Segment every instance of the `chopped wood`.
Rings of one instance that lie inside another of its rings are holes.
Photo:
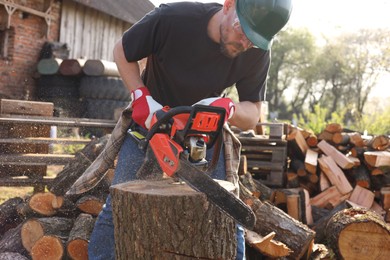
[[[21,235],[20,229],[21,231],[22,224],[19,224],[18,226],[14,228],[7,231],[2,237],[0,241],[0,253],[9,252],[17,252],[22,254],[28,257],[28,253],[24,248],[21,241]]]
[[[104,198],[99,198],[95,196],[89,195],[88,195],[81,197],[76,203],[76,207],[82,211],[82,212],[90,214],[94,216],[97,216],[100,212],[102,209],[105,202]]]
[[[354,162],[347,157],[347,156],[340,152],[334,147],[325,141],[324,140],[318,143],[318,147],[328,156],[332,157],[337,164],[343,169],[349,169],[353,167],[354,166]]]
[[[263,237],[255,232],[248,230],[247,229],[245,239],[248,244],[263,254],[269,257],[276,258],[285,257],[291,254],[292,252],[286,245],[278,241],[273,240],[276,234],[273,232]]]
[[[380,189],[380,193],[382,204],[384,210],[387,211],[390,209],[390,187],[384,187]]]
[[[327,188],[331,187],[331,184],[328,178],[324,172],[322,171],[320,172],[319,183],[319,190],[322,191],[326,190]]]
[[[21,240],[24,247],[30,253],[33,247],[39,239],[46,235],[52,235],[62,237],[68,237],[69,233],[72,228],[74,221],[73,219],[58,217],[50,217],[46,218],[33,218],[29,219],[23,223],[21,230]]]
[[[62,241],[59,237],[52,235],[46,235],[42,237],[34,244],[34,245],[31,250],[31,255],[33,260],[47,259],[56,260],[61,260],[64,256],[64,246]]]
[[[254,196],[255,196],[263,201],[271,200],[271,199],[274,195],[274,190],[263,184],[259,181],[255,179],[254,180],[252,176],[249,172],[244,175],[240,176],[240,182],[248,189],[252,192]]]
[[[349,198],[349,201],[351,201],[362,207],[369,209],[370,209],[374,201],[375,196],[373,192],[358,185],[356,185]]]
[[[332,139],[331,141],[335,144],[342,145],[346,145],[350,143],[350,135],[346,134],[348,133],[337,132],[333,134]]]
[[[312,148],[316,147],[318,143],[318,139],[317,136],[313,135],[308,136],[306,139],[305,139],[308,146]]]
[[[82,213],[77,218],[74,223],[72,230],[70,232],[66,247],[69,258],[70,257],[73,259],[81,260],[83,259],[88,260],[88,245],[89,239],[95,224],[95,219],[90,214],[86,214]]]
[[[343,127],[342,126],[341,124],[337,123],[330,123],[326,125],[324,130],[330,133],[335,134],[333,133],[338,133],[342,132]]]
[[[390,146],[390,142],[389,137],[388,137],[384,135],[377,135],[379,136],[374,136],[367,144],[367,146],[371,147],[373,150],[382,151],[386,150]]]
[[[371,182],[370,173],[366,166],[365,165],[361,165],[357,167],[356,167],[351,170],[351,175],[354,180],[355,184],[361,187],[369,189],[370,187],[371,189]]]
[[[317,167],[318,161],[317,163],[318,157],[318,153],[315,151],[311,149],[308,149],[306,153],[305,162],[305,168],[308,172],[312,174],[316,174],[317,172]]]
[[[56,211],[53,207],[53,200],[56,200],[56,195],[50,192],[39,192],[41,193],[36,193],[34,194],[29,198],[28,205],[33,211],[38,213],[44,216],[51,216],[55,215]]]
[[[332,186],[317,195],[311,198],[310,201],[311,205],[323,208],[332,208],[349,198],[349,194],[344,195],[340,193],[340,192],[336,186]]]
[[[329,221],[326,227],[326,235],[329,242],[329,246],[333,249],[338,259],[387,259],[390,254],[390,228],[377,214],[368,210],[353,208],[338,211]]]
[[[23,221],[22,217],[18,214],[16,207],[16,206],[20,204],[24,201],[22,198],[18,197],[14,197],[14,198],[9,199],[0,205],[0,237],[7,231],[12,228],[14,228],[18,225]]]
[[[326,175],[331,183],[337,187],[341,194],[346,194],[352,191],[352,187],[342,170],[338,167],[332,157],[326,156],[320,156],[322,157],[318,159],[321,169]]]
[[[293,158],[296,158],[301,160],[304,161],[306,153],[308,146],[302,134],[298,129],[294,128],[292,128],[290,132],[287,136],[288,146],[289,155]]]
[[[390,166],[390,152],[386,151],[367,151],[365,152],[364,153],[364,158],[368,165],[375,167],[388,166]]]
[[[319,134],[318,135],[318,140],[332,142],[333,137],[333,133],[328,132],[328,131],[325,130],[323,131]]]

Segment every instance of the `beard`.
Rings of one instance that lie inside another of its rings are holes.
[[[220,50],[222,54],[228,58],[232,58],[231,59],[235,58],[240,54],[245,51],[244,46],[243,48],[242,44],[235,42],[229,40],[227,36],[228,34],[227,30],[221,25],[220,30],[220,36],[221,34],[220,41]]]

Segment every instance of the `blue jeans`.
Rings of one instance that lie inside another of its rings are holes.
[[[100,213],[97,218],[94,229],[91,235],[88,249],[89,259],[94,260],[115,260],[115,254],[114,227],[112,216],[111,196],[109,195]],[[114,179],[112,184],[117,184],[134,180],[136,179],[136,174],[143,162],[144,157],[144,153],[138,148],[136,143],[132,140],[130,136],[126,136],[126,137],[119,153],[118,162],[115,171]],[[241,260],[245,259],[245,247],[244,230],[241,226],[237,225],[237,260]],[[222,148],[219,160],[215,170],[211,176],[215,179],[225,179],[226,175],[223,150]],[[213,152],[208,150],[207,159],[211,158]]]

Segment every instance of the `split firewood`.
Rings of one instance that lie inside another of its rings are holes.
[[[357,167],[354,167],[351,171],[351,176],[354,180],[355,185],[359,185],[361,187],[369,189],[371,186],[371,182],[370,173],[366,166],[364,164]]]
[[[2,237],[0,241],[0,253],[9,252],[16,252],[21,254],[25,256],[28,256],[28,252],[24,249],[21,239],[21,232],[22,224],[19,224],[18,226],[14,228],[7,231]]]
[[[311,252],[311,247],[313,243],[315,234],[308,226],[296,220],[280,209],[267,202],[263,202],[257,198],[253,196],[251,192],[244,186],[240,182],[240,198],[244,201],[251,201],[251,207],[255,214],[257,220],[253,231],[263,236],[265,236],[272,232],[276,233],[275,239],[283,243],[294,252],[289,257],[296,259],[299,259],[304,256],[307,252]],[[283,226],[279,225],[283,222]]]
[[[324,130],[328,132],[333,134],[336,133],[341,133],[343,129],[341,124],[337,123],[329,123],[326,125]]]
[[[88,195],[81,197],[76,203],[76,207],[83,212],[91,215],[96,216],[100,213],[105,202],[105,199],[103,198],[99,198],[95,196],[89,195]]]
[[[250,245],[253,249],[254,248],[262,254],[269,257],[274,258],[272,259],[277,258],[286,257],[292,253],[292,251],[284,244],[278,241],[272,239],[276,236],[275,232],[272,232],[266,236],[262,236],[253,231],[247,230],[246,232],[245,239],[246,243]]]
[[[86,214],[82,213],[77,218],[74,223],[72,230],[70,232],[68,240],[66,246],[67,251],[67,255],[72,259],[83,260],[83,259],[88,260],[88,245],[91,234],[95,223],[95,219],[90,214]]]
[[[16,209],[16,206],[20,204],[24,201],[23,199],[19,197],[15,197],[8,200],[1,204],[0,205],[0,238],[4,233],[10,229],[15,227],[21,223],[22,223],[23,219],[22,218],[18,213]]]
[[[356,147],[364,147],[365,145],[364,141],[360,133],[356,132],[351,132],[353,133],[348,133],[349,138],[349,142],[355,146]]]
[[[358,208],[350,208],[337,212],[329,221],[326,227],[326,236],[330,247],[332,248],[338,259],[388,259],[390,252],[390,226],[385,223],[378,215],[371,211]]]
[[[306,153],[305,162],[304,160],[305,165],[305,169],[310,173],[312,174],[316,174],[317,172],[317,166],[318,162],[317,161],[318,157],[318,153],[315,151],[311,149],[308,149]]]
[[[346,145],[350,143],[350,135],[349,135],[346,133],[340,132],[336,132],[338,133],[334,133],[332,137],[332,141],[334,144],[341,145]]]
[[[340,152],[334,147],[325,141],[324,140],[320,142],[319,141],[318,146],[327,156],[332,157],[335,162],[343,169],[349,169],[353,167],[354,166],[354,162],[347,157],[347,156]]]
[[[311,198],[310,201],[311,205],[323,208],[329,208],[331,209],[349,198],[350,194],[348,193],[344,195],[340,193],[340,192],[336,186],[332,186],[317,195]]]
[[[332,142],[333,137],[333,133],[329,132],[325,130],[324,130],[320,133],[319,133],[317,137],[318,137],[318,140],[330,142]]]
[[[33,218],[29,219],[23,223],[21,230],[21,240],[24,247],[30,253],[33,247],[39,239],[46,235],[48,236],[52,235],[62,237],[68,237],[69,233],[73,226],[74,221],[73,219],[58,217],[51,217],[47,218]]]
[[[0,260],[28,260],[28,258],[27,257],[22,255],[22,254],[15,252],[3,252],[5,253],[0,253]]]
[[[33,260],[48,259],[56,260],[60,260],[64,258],[65,254],[64,253],[64,244],[63,239],[57,236],[53,235],[45,235],[39,239],[33,246],[30,253],[32,257]]]
[[[263,184],[259,181],[255,179],[253,179],[251,174],[250,173],[246,173],[246,174],[240,176],[240,182],[253,193],[253,195],[262,200],[262,201],[266,201],[270,200],[273,196],[274,190]]]
[[[341,194],[347,194],[352,191],[353,188],[347,179],[344,173],[336,164],[332,157],[326,156],[321,156],[318,160],[321,169],[326,175],[331,183],[336,186],[339,190]]]
[[[366,151],[368,152],[364,152],[364,158],[368,165],[375,167],[388,166],[390,166],[390,152],[386,151]]]
[[[380,193],[382,205],[384,210],[387,211],[390,209],[390,187],[383,187],[382,189],[381,187]]]
[[[374,201],[375,196],[373,192],[358,185],[356,185],[350,196],[348,200],[364,208],[370,209]]]
[[[382,151],[386,150],[390,145],[390,141],[388,137],[384,135],[377,135],[379,136],[374,136],[369,142],[368,140],[367,146],[371,147],[373,150]]]
[[[332,186],[328,178],[324,172],[322,171],[320,172],[319,181],[319,191],[321,191],[321,192]]]
[[[290,156],[298,159],[304,161],[306,153],[308,146],[301,132],[296,128],[291,128],[291,129],[287,136],[288,148],[288,152]]]

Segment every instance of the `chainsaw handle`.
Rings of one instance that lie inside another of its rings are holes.
[[[178,107],[171,108],[160,116],[159,117],[155,124],[151,127],[147,134],[145,138],[139,145],[142,150],[145,150],[150,140],[153,136],[155,134],[159,131],[162,125],[167,123],[176,115],[185,113],[189,113],[193,110],[193,106],[176,106]],[[155,112],[158,113],[159,111]]]

